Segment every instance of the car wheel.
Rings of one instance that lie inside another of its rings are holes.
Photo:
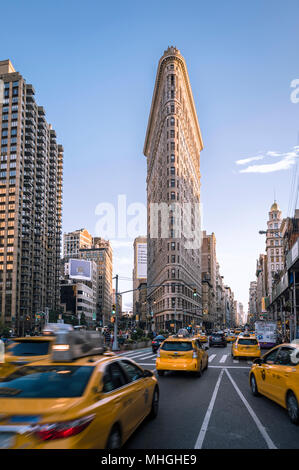
[[[153,395],[152,404],[151,409],[149,414],[149,418],[152,419],[156,418],[158,414],[159,404],[159,391],[157,387],[155,387]]]
[[[200,363],[200,367],[198,371],[196,373],[196,377],[200,378],[202,375],[202,363]]]
[[[157,371],[158,375],[159,376],[163,376],[165,371],[161,370],[159,370]]]
[[[293,424],[299,424],[299,410],[298,403],[296,397],[293,392],[289,392],[287,396],[287,400],[286,401],[288,414],[290,419]]]
[[[121,435],[120,430],[118,425],[114,425],[112,429],[109,436],[107,444],[106,449],[120,449],[121,447]]]
[[[209,369],[208,368],[208,366],[209,362],[207,357],[207,360],[205,370]]]
[[[258,391],[256,380],[254,374],[251,374],[250,380],[251,390],[251,391],[254,396],[258,396],[260,395]]]

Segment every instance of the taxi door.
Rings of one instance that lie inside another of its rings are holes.
[[[258,367],[257,378],[257,385],[260,392],[272,398],[273,396],[273,386],[274,380],[272,372],[272,366],[274,365],[276,357],[278,352],[278,348],[271,351],[262,358],[262,364]]]
[[[202,346],[200,340],[195,340],[195,344],[197,349],[198,359],[198,368],[200,367],[200,363],[202,363],[202,368],[205,368],[208,360],[208,355]]]
[[[296,349],[288,346],[282,346],[279,351],[276,359],[273,368],[272,374],[275,381],[275,387],[274,389],[276,401],[281,405],[285,406],[285,402],[286,392],[289,388],[293,389],[298,387],[294,386],[296,383],[296,379],[298,376],[298,366],[292,363],[289,355]]]
[[[117,361],[114,361],[106,366],[103,371],[102,386],[102,394],[101,398],[97,404],[98,408],[97,413],[97,419],[99,422],[98,429],[101,429],[105,434],[103,446],[105,447],[109,434],[114,424],[117,422],[121,423],[124,439],[125,441],[130,434],[133,426],[134,417],[132,417],[132,410],[131,406],[134,405],[134,399],[130,385],[122,369]]]
[[[119,362],[126,376],[128,383],[127,389],[128,397],[130,397],[130,402],[129,409],[131,422],[130,425],[130,431],[133,432],[133,431],[149,412],[149,407],[151,406],[150,399],[151,392],[149,384],[149,380],[143,376],[143,371],[139,367],[128,360],[119,360]]]

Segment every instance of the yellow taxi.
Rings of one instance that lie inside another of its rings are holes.
[[[226,341],[229,342],[234,342],[236,338],[235,334],[232,332],[227,332],[226,335]]]
[[[199,378],[204,370],[208,368],[208,359],[207,346],[203,346],[199,338],[180,335],[176,335],[166,339],[162,344],[157,352],[156,365],[156,369],[159,376],[163,376],[166,371],[183,371],[194,372]]]
[[[0,377],[3,377],[10,373],[17,368],[30,362],[37,361],[50,357],[51,347],[54,340],[54,336],[30,336],[26,337],[14,338],[12,342],[7,346],[5,353],[5,360],[0,366]]]
[[[155,418],[158,412],[159,396],[159,387],[153,372],[143,369],[132,360],[105,351],[102,338],[98,332],[78,331],[56,336],[50,359],[46,359],[22,366],[5,378],[0,379],[0,448],[21,449],[119,449],[147,416]]]
[[[284,343],[275,347],[265,354],[260,358],[255,360],[251,368],[249,376],[250,385],[253,395],[257,396],[261,394],[274,401],[286,409],[287,409],[289,417],[292,423],[299,424],[299,344],[289,343]]]
[[[261,354],[259,343],[255,337],[248,334],[244,334],[238,336],[232,346],[231,354],[233,358],[240,357],[258,358]]]
[[[200,341],[202,343],[207,343],[208,341],[208,336],[203,332],[199,332],[196,336]]]

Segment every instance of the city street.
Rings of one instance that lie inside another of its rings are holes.
[[[248,376],[251,362],[244,359],[234,361],[231,356],[231,344],[225,348],[212,348],[208,349],[209,357],[209,368],[203,374],[201,378],[196,378],[190,374],[178,373],[168,373],[163,377],[158,377],[160,389],[160,407],[158,417],[153,421],[145,421],[124,447],[130,449],[185,449],[201,448],[206,449],[299,449],[299,428],[290,423],[286,410],[264,397],[254,397],[251,393],[248,381]],[[128,356],[147,369],[155,370],[155,356],[149,348],[121,354]]]

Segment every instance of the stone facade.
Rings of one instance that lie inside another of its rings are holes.
[[[198,323],[202,320],[201,299],[201,275],[200,218],[196,217],[200,202],[200,153],[203,148],[203,144],[185,61],[179,51],[171,46],[165,52],[159,62],[146,136],[144,150],[147,161],[148,247],[148,267],[147,274],[149,310],[153,311],[156,329],[165,329],[174,324],[176,328]],[[155,224],[153,212],[154,203],[159,204],[163,203],[169,211],[165,218],[160,213],[156,221],[157,234],[152,231]],[[188,247],[188,237],[184,232],[189,221],[189,228],[195,233],[195,239],[199,241],[192,249]],[[186,203],[190,204],[190,213],[188,217]]]

